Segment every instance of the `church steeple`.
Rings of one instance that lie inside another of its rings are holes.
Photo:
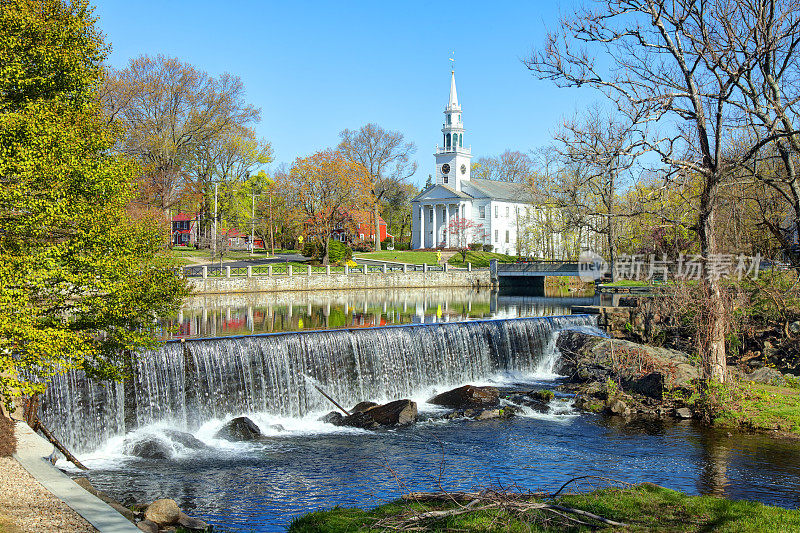
[[[445,122],[442,127],[443,137],[443,144],[441,150],[446,151],[456,151],[463,148],[463,127],[461,113],[461,108],[458,102],[454,71],[455,70],[451,70],[451,75],[450,90],[448,104],[444,111],[445,117]]]
[[[451,70],[451,76],[450,91],[448,108],[459,107],[458,102],[456,86],[454,72],[454,70]]]
[[[444,110],[445,120],[441,130],[443,135],[441,147],[438,147],[435,155],[437,164],[437,184],[445,185],[457,191],[461,191],[462,182],[470,180],[470,165],[471,151],[468,147],[464,147],[463,137],[464,131],[461,108],[458,101],[454,70],[451,71],[450,89],[448,103]]]

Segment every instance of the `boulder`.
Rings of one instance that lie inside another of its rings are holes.
[[[221,429],[216,433],[215,438],[233,441],[251,441],[260,439],[262,434],[258,426],[253,421],[243,416],[235,418],[223,425]]]
[[[660,400],[664,390],[691,389],[699,376],[698,368],[691,363],[688,356],[682,352],[665,348],[643,345],[624,340],[607,338],[573,330],[566,330],[559,333],[556,343],[561,355],[555,369],[557,373],[568,376],[573,383],[598,382],[603,383],[609,378],[620,382],[625,389]]]
[[[780,371],[774,368],[768,367],[763,367],[758,369],[757,369],[750,373],[743,376],[743,380],[772,385],[780,385],[784,382],[784,378]]]
[[[149,520],[145,519],[137,523],[136,525],[138,528],[146,533],[159,533],[159,525]]]
[[[342,425],[342,421],[344,417],[340,412],[336,411],[332,411],[327,414],[319,418],[318,420],[327,423],[332,424],[337,426]]]
[[[362,401],[355,405],[350,411],[351,414],[363,412],[371,408],[380,405],[376,403],[369,401]]]
[[[619,399],[610,399],[607,404],[606,409],[607,412],[613,415],[620,416],[626,416],[630,414],[630,410],[626,403]]]
[[[688,419],[692,418],[693,414],[691,410],[686,407],[682,407],[684,408],[679,408],[675,410],[675,414],[676,418],[687,419]]]
[[[283,425],[279,424],[273,424],[269,426],[270,428],[271,429],[275,431],[281,432],[285,431],[285,427]]]
[[[189,433],[175,430],[165,430],[164,433],[168,438],[174,442],[178,443],[187,448],[192,449],[205,449],[209,447],[204,443]]]
[[[401,399],[381,405],[377,405],[343,418],[341,421],[341,425],[366,429],[373,429],[380,426],[398,426],[407,425],[416,422],[418,414],[416,402],[406,399]]]
[[[126,453],[133,456],[146,459],[161,460],[169,459],[172,455],[172,449],[166,442],[156,437],[150,437],[139,440],[126,442],[125,447]]]
[[[145,519],[150,521],[156,524],[160,527],[175,524],[178,522],[181,512],[175,501],[170,499],[159,499],[150,504],[145,511],[144,515]]]
[[[492,407],[498,405],[499,401],[499,392],[497,388],[493,387],[479,387],[470,385],[466,385],[437,395],[427,401],[427,403],[455,409],[480,408]]]
[[[549,402],[554,399],[555,395],[552,391],[545,389],[535,390],[528,393],[530,397],[541,402]]]
[[[193,532],[205,532],[211,530],[210,526],[205,522],[201,520],[191,517],[182,512],[181,511],[178,523],[184,530],[187,530]]]
[[[502,410],[498,409],[485,409],[478,414],[475,418],[477,420],[484,420],[500,418],[502,417]]]

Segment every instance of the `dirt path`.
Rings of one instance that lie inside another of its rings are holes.
[[[55,497],[42,486],[15,460],[9,457],[0,457],[0,533],[18,533],[22,532],[41,533],[61,532],[76,533],[97,533],[96,529],[78,515],[63,502]]]

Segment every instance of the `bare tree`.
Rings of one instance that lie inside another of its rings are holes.
[[[120,126],[123,132],[118,149],[139,161],[142,168],[140,191],[145,201],[156,205],[168,215],[169,208],[177,203],[191,186],[187,164],[201,147],[225,133],[259,120],[260,111],[244,102],[244,86],[238,77],[225,74],[215,78],[180,60],[159,55],[155,58],[144,56],[133,59],[125,69],[109,70],[102,93],[102,102],[108,118]]]
[[[617,255],[617,238],[614,230],[618,218],[636,216],[637,210],[620,210],[618,203],[618,195],[625,182],[631,183],[630,172],[642,150],[641,137],[634,121],[623,122],[594,108],[587,112],[583,118],[567,121],[556,135],[557,147],[567,166],[559,175],[557,184],[553,189],[555,203],[566,212],[571,223],[577,226],[582,226],[597,234],[605,237],[611,268],[612,282],[614,277],[614,265]]]
[[[411,159],[417,148],[413,142],[404,142],[404,135],[397,131],[388,131],[376,124],[370,123],[355,131],[347,129],[340,133],[341,140],[339,149],[345,156],[367,169],[371,186],[372,205],[375,231],[375,251],[381,250],[380,235],[380,204],[388,192],[399,183],[404,182],[416,172],[417,163]]]
[[[749,72],[754,72],[763,53],[759,46],[743,47],[739,43],[757,41],[757,34],[749,20],[764,0],[610,0],[563,18],[558,30],[548,34],[545,46],[526,60],[526,65],[542,79],[549,79],[564,87],[588,86],[602,91],[616,106],[621,113],[641,124],[647,148],[658,155],[672,178],[699,178],[700,186],[696,225],[702,257],[707,261],[718,253],[716,230],[719,188],[721,183],[763,146],[781,136],[772,133],[744,146],[733,157],[725,151],[734,138],[741,138],[741,89]],[[725,337],[727,326],[725,302],[719,279],[706,275],[701,284],[705,305],[699,311],[703,326],[699,330],[698,347],[703,363],[705,377],[724,382],[726,378]]]
[[[492,157],[479,157],[472,165],[471,172],[471,176],[475,178],[507,182],[524,183],[528,182],[534,170],[534,163],[529,155],[519,151],[506,150],[498,156]]]

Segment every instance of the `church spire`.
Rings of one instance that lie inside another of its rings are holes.
[[[458,102],[456,86],[455,79],[454,70],[451,70],[451,78],[449,98],[448,108],[458,107]]]

